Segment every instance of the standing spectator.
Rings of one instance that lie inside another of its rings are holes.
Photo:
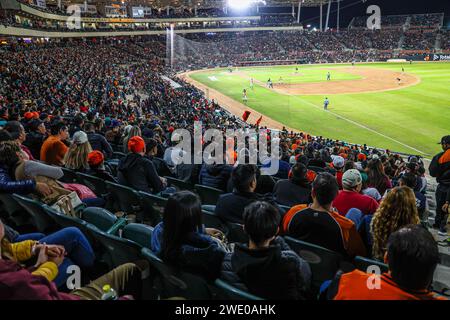
[[[433,157],[429,167],[429,171],[431,176],[435,177],[438,184],[436,191],[436,215],[435,222],[433,227],[439,229],[439,235],[446,235],[446,225],[448,214],[448,212],[444,212],[442,209],[445,203],[445,200],[448,190],[450,190],[450,135],[442,137],[441,144],[443,151]]]
[[[234,252],[226,255],[223,262],[222,271],[222,278],[226,281],[249,291],[255,295],[269,299],[306,299],[309,290],[311,278],[311,271],[308,263],[298,256],[285,242],[282,238],[277,236],[281,219],[277,208],[266,202],[257,201],[249,205],[245,210],[243,218],[245,231],[249,237],[249,242],[245,244],[236,244]]]
[[[313,203],[310,205],[298,205],[293,207],[283,216],[282,229],[284,233],[297,239],[315,244],[344,255],[351,258],[357,255],[366,256],[366,250],[354,222],[342,216],[331,208],[332,203],[339,191],[337,182],[334,176],[328,173],[322,173],[317,176],[312,185],[312,193]]]
[[[68,150],[68,148],[64,142],[69,137],[68,128],[63,122],[55,122],[51,127],[51,135],[44,142],[41,149],[40,154],[40,160],[48,164],[52,165],[63,166],[64,164],[63,159]]]
[[[340,214],[344,216],[348,213],[350,209],[355,208],[361,211],[363,215],[373,214],[378,207],[378,203],[372,198],[366,195],[360,194],[362,187],[362,179],[361,175],[358,170],[354,169],[350,169],[343,174],[342,184],[343,186],[343,190],[340,190],[338,195],[333,202],[333,206],[337,209]]]
[[[85,128],[86,133],[90,144],[93,150],[97,150],[102,151],[106,158],[111,158],[113,154],[113,151],[111,146],[103,135],[96,133],[95,129],[95,125],[93,123],[89,122],[90,123],[86,123]]]
[[[371,224],[371,233],[373,244],[372,254],[374,258],[382,261],[386,250],[388,238],[392,233],[409,224],[419,224],[420,222],[414,193],[410,187],[396,187],[389,191],[386,196],[382,201],[376,212],[373,216]]]
[[[424,194],[423,194],[418,191],[416,191],[417,181],[417,177],[414,173],[409,172],[404,174],[399,178],[399,186],[406,186],[412,189],[415,195],[417,208],[420,219],[422,222],[427,224],[427,217],[425,216],[427,200]]]

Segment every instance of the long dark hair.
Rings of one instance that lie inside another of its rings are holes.
[[[386,182],[389,178],[388,177],[385,173],[384,171],[384,167],[380,159],[374,159],[370,161],[369,162],[367,167],[368,181],[368,185],[371,186],[375,187],[380,193],[384,193],[386,189]]]
[[[169,198],[164,211],[163,220],[164,227],[161,252],[162,259],[167,261],[176,262],[179,254],[179,251],[189,233],[200,231],[202,228],[202,220],[201,201],[197,195],[189,191],[182,191],[176,193]]]

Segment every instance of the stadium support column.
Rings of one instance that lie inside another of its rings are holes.
[[[171,70],[173,70],[174,58],[174,24],[170,24],[170,60]]]
[[[292,15],[293,19],[295,16],[295,7],[293,2],[292,4]]]
[[[323,31],[322,26],[323,28],[323,4],[321,1],[320,6],[320,26],[319,30],[322,31]]]
[[[58,0],[58,7],[61,11],[62,8],[62,5],[61,0]]]
[[[298,25],[300,22],[301,6],[302,0],[299,0],[298,7],[297,21]]]
[[[339,32],[340,16],[340,0],[338,0],[337,3],[337,32]]]
[[[329,19],[330,11],[332,0],[328,0],[327,16],[326,17],[325,31],[327,31],[328,27]]]

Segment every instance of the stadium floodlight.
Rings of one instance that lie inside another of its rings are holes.
[[[265,5],[266,3],[265,1],[261,0],[228,0],[228,5],[230,8],[239,9],[245,9],[251,6],[252,5],[258,4],[262,4]]]

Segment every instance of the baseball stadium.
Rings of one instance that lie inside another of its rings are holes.
[[[304,300],[314,307],[326,300],[449,300],[450,287],[450,8],[441,1],[325,0],[0,0],[0,300],[146,300],[182,300],[170,304],[158,301],[150,306],[172,318],[216,317],[235,314],[281,318],[289,308],[279,300]],[[203,300],[204,304],[184,304],[183,300]]]

